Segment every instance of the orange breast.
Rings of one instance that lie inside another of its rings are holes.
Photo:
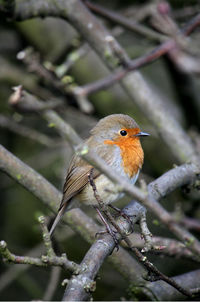
[[[122,163],[124,170],[129,176],[131,178],[137,173],[139,169],[141,169],[143,163],[144,157],[143,149],[142,149],[139,138],[135,138],[129,137],[127,138],[122,138],[115,141],[109,140],[104,141],[105,144],[114,144],[120,147],[120,151],[122,158]]]

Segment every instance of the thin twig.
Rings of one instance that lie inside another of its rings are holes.
[[[40,258],[25,256],[19,256],[14,254],[10,252],[5,241],[1,241],[0,244],[0,253],[4,261],[19,264],[27,264],[34,265],[39,267],[54,266],[58,266],[63,267],[68,270],[72,272],[74,272],[78,267],[78,265],[73,262],[72,262],[67,259],[65,254],[61,255],[60,257],[56,256],[53,257],[43,256]]]
[[[141,233],[141,234],[143,237],[145,241],[145,244],[141,251],[142,252],[147,252],[154,248],[153,246],[152,235],[148,228],[146,220],[146,212],[145,214],[144,212],[140,218],[139,222]]]
[[[68,84],[62,82],[56,75],[56,74],[48,70],[41,61],[40,58],[39,53],[37,53],[30,47],[25,50],[20,52],[17,57],[25,63],[28,67],[30,71],[35,72],[38,76],[44,80],[65,96],[65,102],[63,103],[66,103],[66,96],[70,97],[72,93],[76,99],[76,90],[74,87],[73,91],[70,87],[71,82],[71,78],[72,77],[68,76]],[[86,113],[90,113],[93,111],[93,107],[91,103],[87,100],[86,96],[83,98],[77,96],[77,103],[82,111]],[[56,103],[54,106],[57,107]],[[58,101],[58,105],[59,107],[59,103]]]
[[[98,80],[92,83],[82,86],[81,93],[83,95],[87,96],[102,89],[103,89],[107,88],[121,80],[131,71],[133,71],[153,62],[176,47],[176,41],[173,39],[169,39],[171,40],[166,41],[154,49],[149,53],[144,55],[137,59],[130,61],[126,69],[120,70],[118,70],[106,77],[100,80]],[[182,30],[180,35],[183,35],[188,36],[200,23],[200,15],[197,15],[190,21],[188,23]]]
[[[60,276],[61,272],[61,268],[59,267],[52,267],[50,276],[50,280],[48,282],[47,289],[46,287],[45,293],[43,297],[43,300],[46,301],[51,301],[56,290],[58,286]]]
[[[151,239],[154,248],[149,251],[150,253],[163,256],[164,255],[175,258],[182,258],[189,259],[195,262],[197,260],[191,252],[192,251],[188,250],[184,244],[174,239],[159,237],[154,235]],[[139,233],[134,233],[129,236],[131,241],[134,245],[136,247],[140,249],[144,249],[145,243],[143,239]],[[124,246],[126,245],[122,243],[123,247]],[[154,222],[158,224],[158,221]]]
[[[45,222],[45,218],[44,216],[40,216],[38,219],[39,222],[42,230],[43,239],[47,254],[48,257],[51,258],[55,257],[55,253],[53,249],[52,243],[49,232],[47,226]]]
[[[55,138],[54,140],[42,133],[30,128],[20,124],[16,122],[12,119],[0,114],[0,127],[7,129],[22,136],[37,142],[46,146],[51,147],[55,146]]]
[[[89,8],[96,13],[114,22],[123,26],[129,30],[131,30],[140,34],[146,37],[151,40],[156,41],[161,41],[159,42],[166,40],[167,37],[158,33],[147,27],[129,19],[120,14],[110,10],[97,4],[93,3],[89,1],[84,1],[84,2],[87,6]]]
[[[175,41],[171,40],[170,40],[160,45],[162,46],[159,46],[149,53],[144,55],[137,59],[133,60],[130,61],[128,67],[125,69],[119,69],[114,72],[106,77],[81,87],[81,95],[87,96],[90,94],[95,93],[100,90],[105,89],[118,82],[121,80],[130,72],[140,68],[148,64],[153,62],[162,56],[174,47],[175,47]]]

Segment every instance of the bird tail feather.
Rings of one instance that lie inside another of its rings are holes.
[[[49,232],[50,236],[52,235],[54,231],[56,226],[60,220],[64,213],[66,209],[65,210],[65,206],[63,206],[59,211],[53,223]]]

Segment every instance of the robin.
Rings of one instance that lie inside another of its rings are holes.
[[[86,141],[87,146],[100,157],[120,175],[126,178],[128,182],[134,185],[137,179],[144,160],[144,153],[140,141],[140,137],[147,136],[150,134],[141,131],[134,119],[127,115],[121,114],[113,114],[101,119],[91,131],[90,130],[91,135]],[[49,233],[52,234],[58,222],[65,212],[73,208],[81,206],[81,204],[92,205],[98,210],[98,203],[96,198],[95,198],[93,189],[89,180],[89,176],[92,170],[93,172],[93,177],[96,189],[103,202],[108,205],[120,198],[123,195],[115,190],[115,184],[104,175],[94,168],[88,163],[78,156],[74,155],[69,166],[63,189],[63,197],[56,217]]]

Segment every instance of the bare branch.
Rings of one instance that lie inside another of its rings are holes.
[[[31,266],[27,264],[26,266],[25,264],[23,265],[12,266],[7,269],[7,271],[2,274],[1,273],[0,282],[0,292],[4,290],[16,279],[27,270]],[[43,244],[39,244],[36,246],[27,253],[28,256],[31,257],[36,257],[43,252]]]
[[[183,296],[172,287],[170,286],[166,283],[162,281],[158,281],[154,283],[148,283],[146,287],[148,294],[150,299],[150,296],[152,300],[155,300],[155,296],[158,300],[166,300],[166,297],[171,301],[183,299]],[[183,286],[184,286],[185,283],[185,287],[189,290],[194,288],[195,287],[199,287],[198,283],[199,285],[200,270],[196,270],[191,272],[180,275],[173,278],[174,280]],[[153,289],[153,292],[150,291]],[[161,289],[162,286],[162,291]],[[191,292],[192,294],[192,289]]]
[[[44,301],[51,301],[56,290],[59,285],[59,280],[61,272],[61,271],[60,267],[52,267],[50,278],[44,295],[43,298]]]
[[[38,266],[45,266],[49,265],[54,266],[59,266],[64,268],[69,271],[73,272],[77,270],[79,266],[75,263],[71,261],[68,260],[66,254],[62,254],[60,257],[56,256],[56,255],[53,249],[49,233],[43,216],[40,216],[38,219],[41,225],[43,238],[46,249],[47,255],[43,255],[39,258],[37,258],[26,256],[17,256],[11,253],[7,247],[7,246],[6,242],[2,240],[0,243],[0,253],[3,258],[4,261],[10,262],[18,264],[28,264]]]
[[[125,17],[115,12],[105,8],[97,4],[93,3],[89,1],[84,1],[88,8],[89,8],[96,13],[113,21],[123,26],[128,29],[138,33],[146,37],[151,40],[156,41],[165,41],[167,37],[156,32],[147,27],[136,22],[128,19]]]
[[[56,74],[51,71],[47,69],[41,61],[39,53],[36,52],[31,48],[30,47],[18,53],[18,54],[17,58],[23,61],[28,67],[28,68],[31,72],[35,72],[39,77],[46,81],[49,85],[53,86],[56,90],[60,92],[65,96],[65,100],[64,101],[60,100],[55,102],[55,100],[54,99],[54,104],[49,101],[49,109],[51,109],[50,106],[52,106],[52,109],[60,105],[61,104],[65,104],[67,103],[66,96],[70,98],[73,94],[76,99],[77,103],[82,111],[86,113],[90,113],[93,111],[93,107],[91,103],[87,100],[86,95],[84,98],[80,98],[77,94],[75,88],[71,90],[70,84],[70,80],[68,84],[67,83],[63,83],[60,78],[57,78]],[[68,78],[72,78],[69,75]],[[46,109],[48,109],[47,106]]]
[[[57,256],[50,257],[48,256],[43,256],[40,258],[31,257],[27,256],[18,256],[10,252],[5,241],[1,241],[0,244],[0,253],[3,258],[4,261],[19,264],[29,264],[41,267],[45,267],[49,265],[54,266],[59,266],[63,267],[68,270],[73,272],[78,267],[75,263],[70,261],[67,259],[65,254],[59,257]]]
[[[47,254],[48,257],[51,258],[55,257],[55,253],[53,249],[52,243],[49,232],[48,231],[47,225],[46,225],[44,216],[40,216],[38,219],[39,222],[42,230],[43,239]]]
[[[0,127],[7,129],[15,133],[25,137],[33,140],[37,142],[46,146],[51,147],[55,146],[55,138],[54,140],[49,137],[46,135],[28,127],[22,125],[16,122],[12,119],[0,114]]]
[[[160,255],[162,256],[165,255],[175,258],[184,258],[189,259],[196,262],[197,260],[184,244],[176,240],[168,238],[160,237],[158,237],[154,235],[151,239],[154,249],[152,249],[148,252],[155,254]],[[134,246],[140,249],[144,249],[145,243],[140,234],[136,233],[132,234],[130,234],[130,239]],[[125,246],[125,244],[122,245]]]
[[[115,246],[115,244],[111,236],[107,234],[106,235],[100,236],[94,244],[90,248],[80,265],[80,269],[78,274],[74,275],[67,285],[65,293],[63,299],[65,301],[70,301],[73,299],[79,300],[83,300],[88,299],[88,295],[92,293],[95,288],[95,284],[94,280],[97,273],[105,258],[106,257],[111,254]],[[124,210],[131,218],[133,224],[136,223],[139,218],[143,212],[144,208],[136,202],[132,201]],[[130,224],[127,220],[120,216],[117,220],[120,229],[127,233],[130,228]],[[142,273],[142,267],[137,263],[138,274],[133,273],[131,280],[134,282],[142,284],[145,282],[141,277]],[[112,256],[108,257],[110,261],[111,257],[115,257],[119,254],[121,254],[121,247],[119,247],[119,252],[113,252]],[[119,240],[122,240],[121,236],[117,235]],[[125,267],[121,268],[121,269],[125,270]]]
[[[180,166],[174,166],[176,167],[172,169],[161,175],[160,177],[153,181],[148,185],[148,189],[149,193],[153,195],[156,200],[159,200],[172,192],[179,187],[192,183],[200,176],[198,170],[198,168],[193,164],[184,164]]]

